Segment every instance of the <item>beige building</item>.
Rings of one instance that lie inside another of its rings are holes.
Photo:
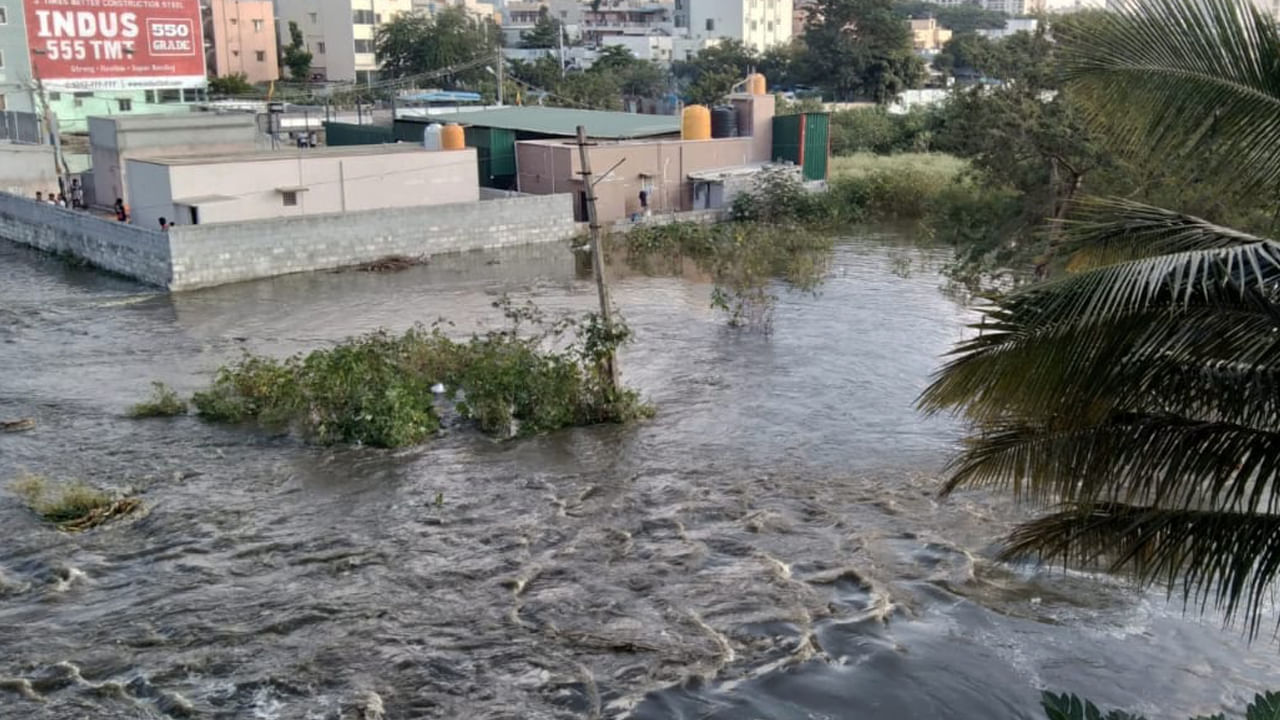
[[[279,78],[274,12],[271,0],[209,0],[209,13],[206,28],[206,43],[212,45],[206,59],[210,61],[208,69],[212,76],[225,76],[243,73],[250,83],[268,82]]]
[[[596,186],[598,218],[605,222],[621,220],[641,210],[640,191],[646,191],[649,209],[656,213],[693,210],[702,207],[696,200],[714,193],[700,194],[696,185],[713,171],[759,167],[772,159],[772,125],[775,103],[773,95],[734,95],[730,100],[737,109],[742,137],[702,140],[665,139],[592,145],[589,149],[591,166],[596,173],[613,168]],[[581,207],[583,185],[579,176],[580,162],[577,146],[564,140],[535,140],[515,143],[519,191],[532,194],[573,193],[578,200],[575,205],[578,220],[586,219]]]
[[[914,49],[918,51],[938,51],[951,39],[953,34],[951,30],[940,26],[934,18],[908,20],[912,34]]]
[[[375,80],[378,68],[374,51],[374,39],[377,28],[399,15],[413,11],[413,0],[276,0],[278,33],[282,47],[289,42],[288,22],[295,22],[303,34],[305,46],[313,55],[311,70],[313,79],[365,83]]]
[[[91,201],[97,205],[110,206],[117,197],[132,202],[128,195],[127,161],[132,158],[219,153],[228,154],[244,153],[262,149],[269,144],[269,138],[258,130],[256,117],[251,114],[186,113],[181,115],[128,115],[88,118],[88,125],[92,168]]]
[[[479,200],[475,149],[430,152],[416,145],[372,145],[228,155],[136,159],[128,161],[129,187],[132,203],[132,222],[145,227],[158,227],[161,216],[180,225],[243,221],[353,211],[471,202]]]
[[[412,6],[415,11],[429,15],[434,16],[442,10],[449,7],[457,7],[463,9],[468,15],[481,22],[488,21],[501,24],[502,15],[494,3],[475,0],[412,0]]]

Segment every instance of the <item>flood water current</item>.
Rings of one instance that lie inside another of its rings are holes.
[[[491,303],[504,292],[554,312],[592,308],[595,286],[562,245],[455,256],[395,274],[315,273],[167,296],[0,241],[0,419],[35,417],[34,431],[0,435],[0,718],[734,718],[1034,718],[1041,688],[1075,692],[1161,718],[1221,711],[1237,714],[1259,688],[1280,688],[1280,650],[1266,633],[1251,646],[1232,629],[1103,575],[995,563],[995,541],[1024,513],[1001,497],[973,491],[938,501],[939,476],[961,433],[952,420],[919,416],[913,401],[972,313],[942,290],[936,266],[946,256],[871,234],[841,242],[819,294],[781,294],[772,335],[729,329],[698,278],[646,277],[620,271],[613,292],[637,338],[621,359],[624,378],[656,405],[657,416],[640,424],[577,429],[504,443],[455,426],[424,446],[398,451],[314,447],[252,429],[209,425],[194,418],[131,420],[123,414],[158,378],[189,394],[245,349],[281,355],[324,346],[353,334],[449,317],[460,335],[503,322]],[[138,492],[147,510],[84,534],[62,534],[39,522],[7,486],[22,471]]]

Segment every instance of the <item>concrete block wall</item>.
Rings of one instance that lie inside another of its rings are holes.
[[[571,194],[514,197],[467,203],[328,214],[250,222],[203,225],[180,225],[169,232],[173,258],[170,290],[184,290],[218,285],[258,278],[361,264],[391,255],[420,256],[564,240],[579,234],[574,220]]]
[[[37,203],[31,198],[0,192],[0,237],[50,252],[75,256],[95,266],[157,286],[169,287],[171,278],[170,238],[164,233],[122,223],[86,212],[67,209],[45,203]]]

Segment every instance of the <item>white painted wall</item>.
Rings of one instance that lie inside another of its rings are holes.
[[[793,0],[686,0],[689,7],[689,37],[697,39],[724,38],[740,40],[747,45],[761,51],[790,41],[792,20]]]
[[[128,161],[132,222],[143,227],[157,227],[161,215],[182,225],[190,223],[190,211],[174,202],[194,198],[206,198],[197,204],[200,224],[241,221],[377,209],[469,202],[479,200],[476,154],[473,148],[432,153],[408,145],[384,152],[350,154],[343,152],[309,150],[272,156],[255,155],[229,162],[214,158],[176,162],[142,159]],[[297,205],[287,206],[278,188],[305,187],[297,193]],[[215,195],[226,199],[212,200]]]

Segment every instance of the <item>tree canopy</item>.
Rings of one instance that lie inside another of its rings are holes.
[[[562,30],[561,22],[557,18],[551,17],[546,6],[542,6],[539,10],[538,17],[532,30],[521,33],[520,45],[524,48],[557,48],[563,40],[561,36]]]
[[[491,65],[497,49],[500,32],[490,21],[477,21],[459,7],[448,7],[431,16],[419,13],[402,14],[378,27],[374,42],[376,56],[384,74],[396,78],[455,68],[472,63],[471,67],[457,70],[445,76],[447,81],[475,84],[488,76],[483,61]]]
[[[889,102],[906,89],[916,86],[923,76],[923,62],[914,54],[909,27],[895,10],[892,0],[817,0],[810,8],[803,40],[805,46],[793,68],[797,80],[824,89],[833,100],[871,100],[882,103]]]
[[[920,400],[925,410],[955,410],[974,426],[944,490],[990,486],[1054,508],[1051,513],[1015,529],[1003,557],[1033,557],[1132,573],[1142,583],[1164,583],[1189,603],[1220,608],[1228,619],[1243,617],[1251,634],[1257,632],[1268,590],[1280,573],[1280,455],[1280,316],[1280,242],[1186,213],[1120,197],[1087,199],[1057,229],[1067,274],[995,298],[984,309],[980,333],[960,344]],[[1178,181],[1211,183],[1225,193],[1244,192],[1274,218],[1280,173],[1280,87],[1274,81],[1280,38],[1275,20],[1245,0],[1145,0],[1122,10],[1065,21],[1055,33],[1064,81],[1060,94],[1072,98],[1111,148],[1124,155],[1151,155],[1189,173]]]
[[[1005,27],[1008,16],[1001,12],[984,9],[978,5],[968,3],[948,5],[942,5],[916,0],[906,0],[895,3],[894,10],[902,18],[920,18],[931,17],[937,20],[938,24],[953,31],[956,35],[970,33],[980,29],[1000,29]]]
[[[313,58],[313,54],[305,49],[304,36],[296,22],[289,20],[288,27],[291,42],[283,49],[282,58],[283,64],[288,68],[292,79],[304,82],[310,80],[310,71]]]

